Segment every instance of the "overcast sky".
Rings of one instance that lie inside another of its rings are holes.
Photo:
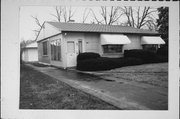
[[[36,30],[34,29],[38,28],[36,24],[34,18],[33,20],[32,16],[37,16],[41,23],[43,23],[45,21],[56,21],[56,18],[51,14],[55,14],[55,6],[50,7],[32,6],[25,6],[20,8],[20,39],[23,40],[31,40],[35,39],[35,34],[33,30]],[[72,11],[75,11],[75,13],[72,18],[74,21],[79,23],[82,22],[84,10],[89,7],[72,7]],[[92,20],[92,15],[89,14],[88,19],[87,17],[86,23],[90,23]],[[94,7],[92,9],[96,12],[94,13],[99,13],[99,7]],[[88,14],[88,11],[87,12]]]
[[[34,40],[35,38],[35,34],[33,30],[37,29],[38,28],[36,24],[34,19],[30,16],[37,16],[41,23],[43,23],[45,21],[56,21],[56,18],[51,14],[55,14],[55,6],[47,7],[49,6],[24,6],[20,8],[20,39],[23,40]],[[71,18],[77,22],[82,22],[83,16],[83,14],[86,8],[91,8],[89,7],[72,7],[72,11],[75,11],[75,13],[73,17]],[[99,13],[100,7],[91,7],[98,18],[102,18],[101,17]],[[88,14],[90,15],[87,18],[86,23],[89,23],[93,21],[92,17],[94,16],[92,14]],[[119,21],[122,22],[126,20],[126,18],[127,17],[123,16],[121,17],[120,17]],[[156,19],[157,17],[157,13],[154,15]],[[88,12],[89,11],[85,12],[88,13]]]

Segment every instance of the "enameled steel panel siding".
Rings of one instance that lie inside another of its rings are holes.
[[[142,49],[141,42],[141,36],[135,35],[127,35],[128,37],[131,41],[131,43],[129,44],[124,45],[123,48],[124,50],[137,49]]]
[[[91,52],[100,53],[100,35],[97,33],[85,33],[84,37],[85,43],[84,42],[85,46],[85,51],[87,52]]]

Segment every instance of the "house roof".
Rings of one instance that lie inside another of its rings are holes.
[[[135,27],[131,27],[116,25],[106,25],[92,24],[76,23],[70,23],[54,22],[46,22],[53,26],[62,31],[67,32],[88,32],[105,33],[117,33],[132,34],[153,35],[157,35],[158,33],[159,32],[147,30],[134,28]]]

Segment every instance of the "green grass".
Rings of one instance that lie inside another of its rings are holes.
[[[119,109],[93,96],[83,92],[77,89],[73,88],[66,84],[48,76],[37,71],[27,66],[23,65],[21,66],[20,83],[20,109],[95,109],[104,110]]]

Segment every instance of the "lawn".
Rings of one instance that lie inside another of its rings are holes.
[[[95,72],[94,75],[96,75],[102,78],[108,79],[111,78],[118,80],[118,79],[122,79],[130,81],[134,81],[148,84],[156,86],[158,86],[166,88],[168,87],[168,63],[157,63],[153,64],[147,64],[135,66],[131,66],[119,68],[107,71],[103,71]]]
[[[21,66],[20,83],[20,109],[95,109],[104,110],[119,109],[95,97],[81,91],[77,89],[73,88],[66,84],[48,76],[37,71],[27,66],[23,65]]]

